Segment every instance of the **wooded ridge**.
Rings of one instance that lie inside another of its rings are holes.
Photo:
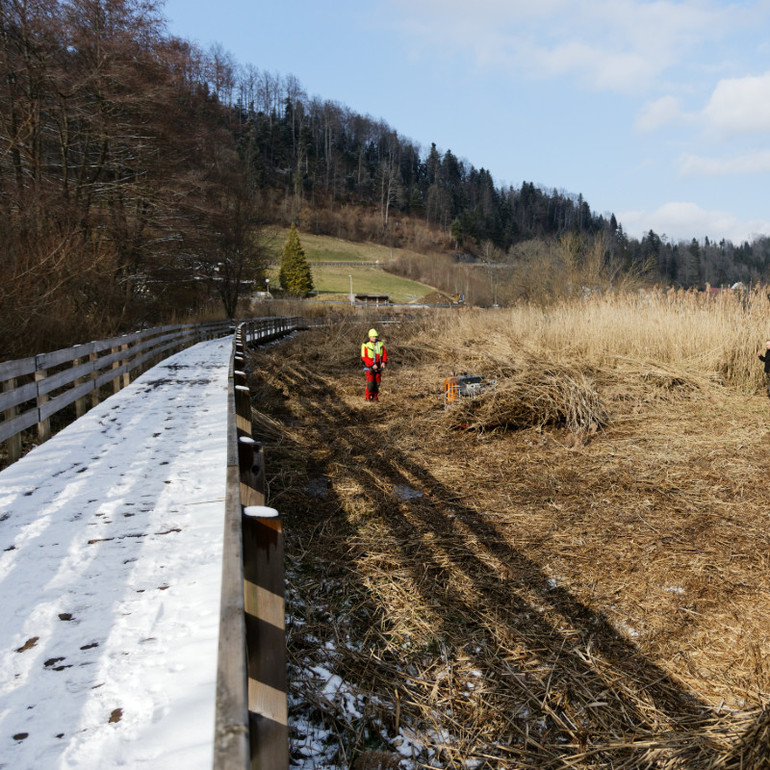
[[[595,214],[583,197],[525,182],[519,187],[495,185],[492,173],[432,144],[427,151],[386,124],[331,100],[309,97],[295,77],[275,75],[249,64],[241,65],[218,46],[204,52],[190,42],[168,35],[158,6],[135,0],[3,0],[0,9],[0,357],[14,358],[159,323],[235,315],[243,293],[263,285],[267,258],[261,231],[265,224],[297,224],[299,231],[405,247],[427,255],[426,266],[438,254],[511,267],[488,288],[488,301],[508,302],[523,298],[547,301],[567,291],[617,285],[620,276],[687,287],[764,280],[770,256],[770,238],[742,244],[700,242],[675,244],[651,231],[639,241],[627,236],[613,214]],[[536,286],[527,278],[535,268],[544,277]],[[456,284],[436,288],[456,292]]]

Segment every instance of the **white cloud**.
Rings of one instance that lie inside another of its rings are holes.
[[[679,161],[679,168],[681,176],[715,176],[744,175],[770,172],[770,150],[762,150],[728,158],[710,158],[694,155],[686,155]]]
[[[527,57],[531,71],[541,77],[552,77],[573,73],[588,87],[600,90],[623,91],[632,83],[636,84],[649,81],[655,73],[655,68],[646,57],[635,51],[616,51],[602,50],[582,41],[575,40],[550,47],[530,48]]]
[[[585,0],[579,4],[558,0],[509,0],[473,0],[393,0],[399,15],[397,25],[419,43],[421,51],[438,48],[443,55],[469,54],[478,66],[491,66],[531,77],[553,77],[571,73],[592,89],[630,92],[655,86],[663,72],[688,57],[692,49],[722,36],[736,20],[736,14],[714,2],[659,0],[652,2],[637,0]]]
[[[680,100],[672,96],[665,96],[645,106],[642,111],[637,117],[635,123],[637,130],[644,133],[652,132],[668,124],[685,119],[685,114],[682,109]]]
[[[692,202],[668,202],[654,211],[628,211],[615,215],[628,235],[639,238],[651,230],[660,236],[666,236],[673,241],[689,241],[693,238],[700,240],[707,235],[712,240],[718,241],[724,238],[736,244],[751,240],[758,235],[770,235],[770,220],[753,220],[741,221],[729,212],[717,210],[707,210]]]
[[[703,112],[704,117],[713,128],[728,134],[753,134],[770,132],[770,72],[762,75],[719,80]]]

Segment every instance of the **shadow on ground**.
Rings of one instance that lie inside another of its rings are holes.
[[[401,451],[376,407],[352,400],[360,383],[333,377],[310,377],[285,361],[260,363],[266,376],[257,385],[259,405],[285,426],[288,434],[267,453],[273,504],[285,513],[290,599],[293,591],[326,619],[327,640],[335,641],[337,673],[371,695],[370,725],[358,728],[333,705],[306,693],[345,746],[342,757],[365,756],[367,748],[388,749],[405,726],[434,745],[425,758],[438,766],[519,767],[705,768],[761,766],[747,763],[767,736],[765,715],[754,724],[733,722],[694,695],[612,626],[605,616],[576,599],[467,500],[435,478],[419,453]],[[373,590],[378,581],[398,583],[414,599],[417,621],[388,602],[389,590]],[[289,632],[289,656],[300,669],[303,655],[312,655],[314,634]],[[359,641],[345,647],[343,639],[354,630]],[[323,634],[323,621],[312,629]]]

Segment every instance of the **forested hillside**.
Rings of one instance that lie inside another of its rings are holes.
[[[569,238],[566,270],[592,260],[598,247],[605,277],[629,272],[652,281],[692,287],[764,280],[770,259],[770,239],[763,237],[751,243],[711,242],[706,238],[677,243],[650,230],[640,240],[628,237],[612,213],[596,214],[582,196],[524,181],[520,187],[495,185],[492,173],[432,144],[427,152],[382,121],[363,116],[335,102],[309,98],[295,78],[276,76],[251,66],[241,68],[221,50],[213,53],[221,71],[230,73],[214,90],[220,101],[232,106],[238,122],[239,149],[253,188],[272,191],[273,218],[300,216],[304,224],[315,232],[356,239],[363,238],[416,248],[442,243],[435,235],[448,236],[456,256],[529,267],[533,239],[541,244],[533,250],[548,261],[563,262],[564,245],[555,244],[566,234],[580,236],[580,244]],[[365,207],[370,216],[362,217],[359,210],[346,216],[345,206]]]
[[[255,275],[259,255],[250,233],[257,216],[253,194],[247,188],[228,113],[208,87],[212,62],[183,41],[165,36],[162,19],[148,3],[125,0],[52,2],[48,0],[3,0],[0,7],[0,247],[2,258],[0,322],[5,357],[118,332],[139,325],[204,312],[214,297],[232,311],[239,279]]]
[[[640,241],[628,237],[612,214],[596,214],[582,196],[523,182],[520,187],[496,186],[491,170],[477,168],[450,149],[423,148],[385,123],[329,100],[308,96],[295,78],[240,64],[218,47],[206,52],[167,34],[161,10],[145,0],[1,0],[0,5],[0,324],[3,357],[12,357],[148,324],[218,312],[232,315],[244,288],[262,284],[265,259],[259,235],[264,224],[296,224],[303,231],[382,243],[497,266],[489,275],[489,300],[507,302],[523,297],[546,299],[585,285],[612,285],[622,276],[692,286],[764,279],[770,252],[769,239],[734,246],[730,242],[674,244],[651,232]]]

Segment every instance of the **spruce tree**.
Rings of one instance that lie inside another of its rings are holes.
[[[313,289],[313,283],[311,271],[295,225],[292,224],[286,241],[282,250],[279,275],[280,284],[283,290],[292,295],[306,297]]]

